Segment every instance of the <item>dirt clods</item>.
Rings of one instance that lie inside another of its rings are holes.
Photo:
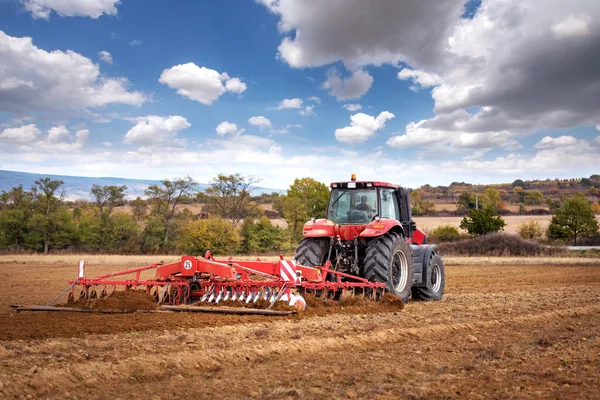
[[[72,303],[66,304],[64,305],[69,307],[95,310],[110,311],[132,311],[130,312],[142,310],[147,311],[157,309],[157,303],[153,296],[150,295],[143,291],[116,291],[106,297],[91,299],[80,299]]]

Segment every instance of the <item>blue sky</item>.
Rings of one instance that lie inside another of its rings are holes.
[[[0,58],[5,66],[0,71],[0,169],[39,173],[155,179],[189,175],[204,183],[219,173],[240,173],[261,179],[264,187],[285,188],[297,177],[309,176],[324,182],[345,179],[353,172],[365,179],[379,179],[414,187],[464,181],[491,183],[521,179],[588,176],[597,172],[597,158],[600,152],[600,55],[600,5],[594,1],[491,0],[487,1],[441,0],[431,7],[417,0],[363,2],[358,0],[306,1],[280,0],[203,2],[151,0],[0,0]]]

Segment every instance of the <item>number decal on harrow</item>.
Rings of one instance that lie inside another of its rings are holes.
[[[190,270],[192,267],[192,261],[190,260],[186,260],[183,265],[186,270]]]

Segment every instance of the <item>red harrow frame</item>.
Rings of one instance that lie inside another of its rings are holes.
[[[190,304],[197,305],[203,302],[215,303],[236,301],[248,303],[264,300],[268,302],[267,309],[271,309],[277,300],[285,301],[302,310],[307,305],[301,294],[310,294],[318,297],[337,299],[352,295],[361,295],[376,299],[382,296],[385,290],[385,283],[371,282],[363,278],[332,270],[329,260],[324,266],[310,267],[299,265],[280,256],[279,261],[246,261],[229,259],[225,260],[216,260],[208,251],[203,259],[185,255],[177,262],[167,264],[161,263],[115,272],[89,278],[85,277],[85,263],[80,261],[78,279],[69,281],[70,287],[48,305],[55,303],[64,293],[69,292],[69,301],[102,297],[120,289],[129,290],[143,290],[154,297],[159,305],[181,305]],[[150,270],[155,270],[155,279],[141,279],[141,273]],[[135,275],[129,279],[125,275]]]

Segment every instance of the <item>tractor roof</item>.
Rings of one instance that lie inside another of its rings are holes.
[[[332,182],[330,185],[331,188],[347,188],[349,183],[355,183],[357,188],[372,187],[382,187],[397,188],[397,186],[391,183],[376,181],[343,181],[339,182]]]

